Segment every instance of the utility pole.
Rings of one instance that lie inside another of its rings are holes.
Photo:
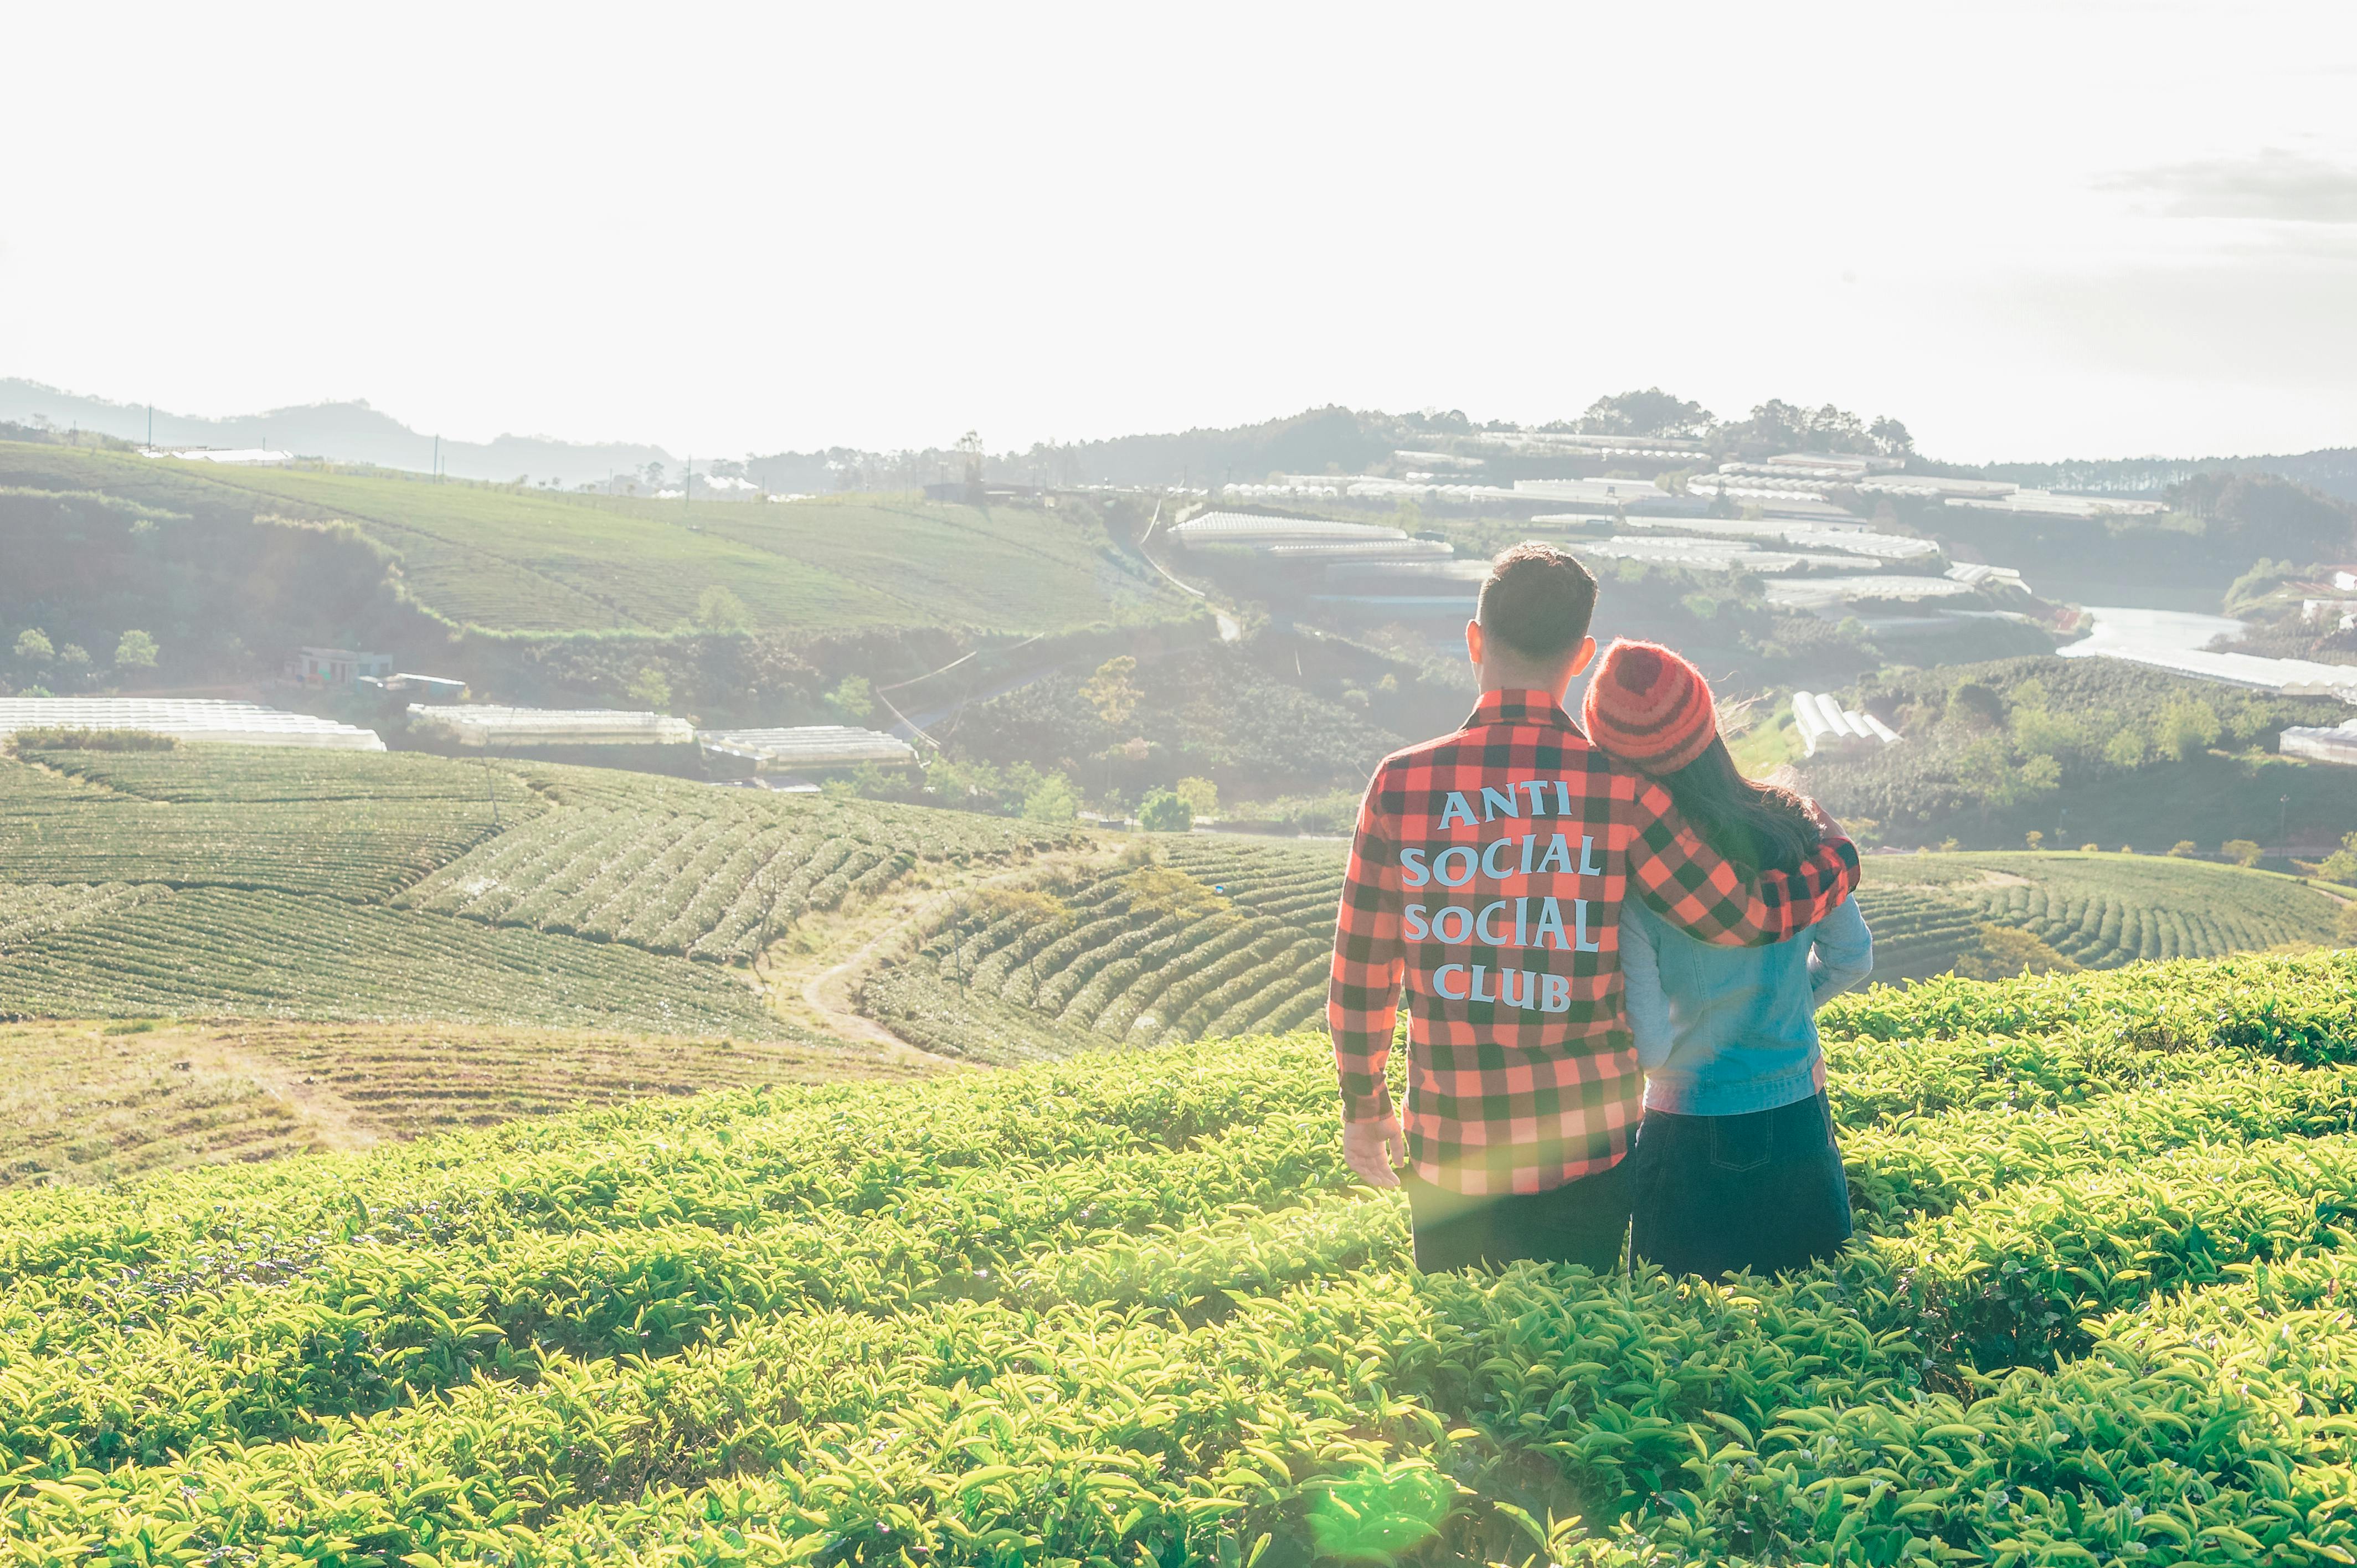
[[[431,474],[436,482],[439,482],[441,473],[439,456],[439,438],[438,434],[434,436],[433,456],[431,467]]]
[[[2287,813],[2288,793],[2279,795],[2279,823],[2278,843],[2280,850],[2287,858],[2289,852],[2287,835]]]
[[[152,403],[147,405],[146,434],[146,446],[152,449],[154,446],[153,428],[153,407]]]
[[[691,455],[684,460],[684,476],[683,489],[683,514],[686,514],[692,503],[693,470],[693,459]]]

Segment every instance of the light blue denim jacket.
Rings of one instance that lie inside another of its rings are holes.
[[[1729,1116],[1772,1109],[1809,1097],[1824,1084],[1814,1015],[1822,1002],[1865,979],[1872,968],[1872,938],[1852,897],[1817,924],[1780,943],[1753,949],[1706,944],[1671,927],[1636,898],[1623,905],[1619,933],[1627,1012],[1647,1081],[1645,1108],[1686,1115]]]

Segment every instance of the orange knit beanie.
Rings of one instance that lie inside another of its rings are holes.
[[[1592,741],[1609,755],[1653,776],[1674,772],[1696,759],[1717,735],[1713,697],[1705,677],[1694,665],[1671,650],[1653,643],[1617,639],[1606,651],[1585,693],[1582,719]]]

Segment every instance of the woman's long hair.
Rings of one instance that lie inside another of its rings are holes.
[[[1705,751],[1686,767],[1658,777],[1684,817],[1712,848],[1727,860],[1756,870],[1794,870],[1818,848],[1823,836],[1800,796],[1786,787],[1748,779],[1737,768],[1722,738],[1715,736]]]

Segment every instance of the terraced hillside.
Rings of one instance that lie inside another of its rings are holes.
[[[1300,1027],[1321,1015],[1343,858],[1339,846],[1195,836],[1169,839],[1086,877],[1044,883],[1018,896],[995,891],[958,902],[913,956],[868,976],[860,996],[862,1009],[903,1038],[931,1050],[998,1063],[1036,1059],[1116,1044],[1154,1045],[1218,1035]]]
[[[777,1039],[788,1032],[744,968],[766,941],[914,873],[1016,864],[1058,836],[975,815],[737,791],[605,770],[452,761],[429,757],[193,746],[167,752],[37,750],[0,765],[0,1015],[21,1016],[251,1016],[362,1021],[413,1019]]]
[[[963,903],[937,923],[912,958],[871,973],[860,996],[864,1012],[925,1049],[998,1063],[1030,1060],[1120,1043],[1153,1044],[1308,1025],[1320,1015],[1345,846],[1200,835],[1157,843],[1162,873],[1131,863],[1038,886],[1024,898],[992,893]],[[1861,900],[1878,941],[1875,979],[1890,983],[1947,973],[1966,960],[2014,973],[2019,956],[1991,948],[1987,928],[2030,932],[2083,968],[2110,968],[2142,958],[2214,957],[2294,943],[2331,944],[2339,902],[2297,879],[2201,862],[2153,856],[1972,854],[1869,858]]]
[[[1861,904],[1877,934],[1877,979],[1912,978],[1943,972],[1979,950],[1984,923],[2029,932],[2066,959],[2087,968],[2111,968],[2139,960],[2213,957],[2296,943],[2331,944],[2341,900],[2293,877],[2188,859],[2072,852],[2029,854],[1978,853],[1877,858],[1871,862]]]
[[[0,1343],[12,1396],[0,1435],[0,1541],[23,1563],[1491,1563],[1662,1568],[1690,1563],[2317,1564],[2357,1556],[2357,1429],[2349,1417],[2357,1238],[2357,957],[2320,954],[1873,993],[1831,1009],[1832,1090],[1862,1234],[1842,1260],[1791,1278],[1717,1283],[1538,1266],[1422,1276],[1409,1262],[1403,1203],[1355,1186],[1339,1156],[1330,1061],[1316,1034],[1206,1044],[906,1085],[720,1094],[276,1165],[165,1173],[106,1189],[0,1195]]]

